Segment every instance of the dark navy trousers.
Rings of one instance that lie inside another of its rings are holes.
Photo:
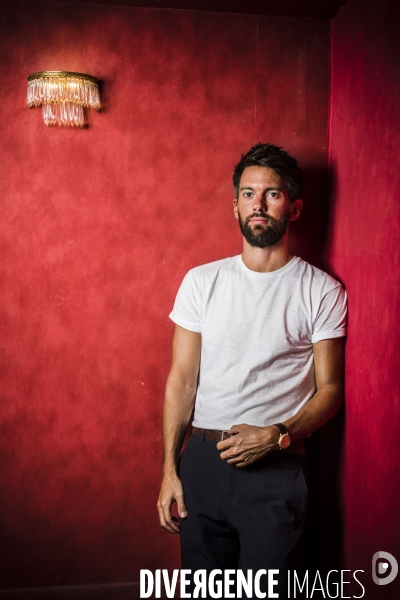
[[[179,462],[179,472],[183,485],[188,517],[180,520],[181,538],[182,568],[196,570],[230,569],[253,570],[253,575],[260,569],[279,569],[279,586],[274,588],[281,599],[286,597],[287,569],[294,569],[298,545],[304,526],[307,498],[307,488],[302,466],[304,458],[281,451],[272,452],[248,467],[239,468],[222,460],[216,446],[217,442],[192,434]],[[260,581],[262,591],[267,592],[267,577],[262,576]]]

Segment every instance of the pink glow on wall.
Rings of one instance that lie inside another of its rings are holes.
[[[390,0],[363,2],[359,0],[351,0],[333,20],[330,164],[335,184],[332,221],[334,225],[329,250],[329,260],[333,270],[345,281],[349,295],[349,335],[347,349],[347,374],[344,470],[344,496],[346,520],[345,548],[348,569],[365,569],[368,586],[367,600],[393,600],[400,595],[400,578],[385,587],[378,587],[371,581],[371,561],[374,553],[383,549],[400,559],[400,512],[398,476],[400,469],[398,446],[400,411],[399,348],[400,274],[399,243],[400,207],[399,198],[400,174],[398,162],[400,153],[400,90],[398,74],[400,49],[398,30],[400,19],[399,4]]]

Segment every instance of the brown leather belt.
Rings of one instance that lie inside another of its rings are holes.
[[[232,436],[230,436],[227,430],[212,430],[199,428],[192,426],[192,433],[201,436],[214,441],[222,441],[227,439]],[[292,442],[290,446],[281,452],[286,452],[291,454],[300,455],[305,455],[304,441],[303,439],[299,439]]]
[[[219,430],[214,430],[204,429],[206,430],[196,427],[192,427],[192,432],[198,435],[203,436],[208,439],[216,441],[222,441],[231,437],[228,432],[227,430],[223,431]]]

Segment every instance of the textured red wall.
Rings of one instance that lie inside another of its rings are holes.
[[[399,29],[400,19],[399,3],[388,0],[351,0],[333,20],[331,133],[330,162],[335,183],[332,221],[334,225],[330,245],[329,258],[334,271],[345,281],[349,296],[349,333],[347,349],[347,376],[344,466],[344,492],[346,523],[346,553],[348,568],[366,570],[367,600],[393,600],[400,597],[400,578],[386,586],[376,586],[371,580],[371,564],[373,553],[383,550],[392,553],[400,564],[400,513],[399,490],[400,456],[398,443],[400,418],[399,357],[400,266],[399,253],[400,205],[399,201],[400,109],[399,65],[400,47]]]
[[[179,282],[191,266],[241,252],[241,238],[232,215],[231,170],[241,153],[255,141],[268,140],[283,145],[296,154],[308,174],[305,218],[294,237],[295,248],[318,263],[323,242],[322,203],[326,157],[329,71],[328,21],[231,15],[201,12],[142,9],[50,2],[0,2],[2,149],[0,242],[1,246],[1,448],[0,516],[1,526],[0,587],[48,585],[138,580],[138,569],[179,566],[178,539],[160,531],[155,508],[160,476],[161,446],[160,418],[164,383],[169,366],[172,325],[168,317]],[[26,76],[35,71],[59,69],[86,72],[102,79],[104,108],[100,114],[90,111],[88,129],[45,128],[40,110],[26,108]]]

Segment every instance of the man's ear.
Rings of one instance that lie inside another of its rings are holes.
[[[234,215],[237,220],[239,218],[238,213],[237,205],[238,201],[238,199],[236,198],[233,199],[234,211]]]
[[[293,203],[290,210],[290,221],[294,221],[298,219],[300,216],[301,211],[303,206],[303,201],[300,199],[296,199]]]

